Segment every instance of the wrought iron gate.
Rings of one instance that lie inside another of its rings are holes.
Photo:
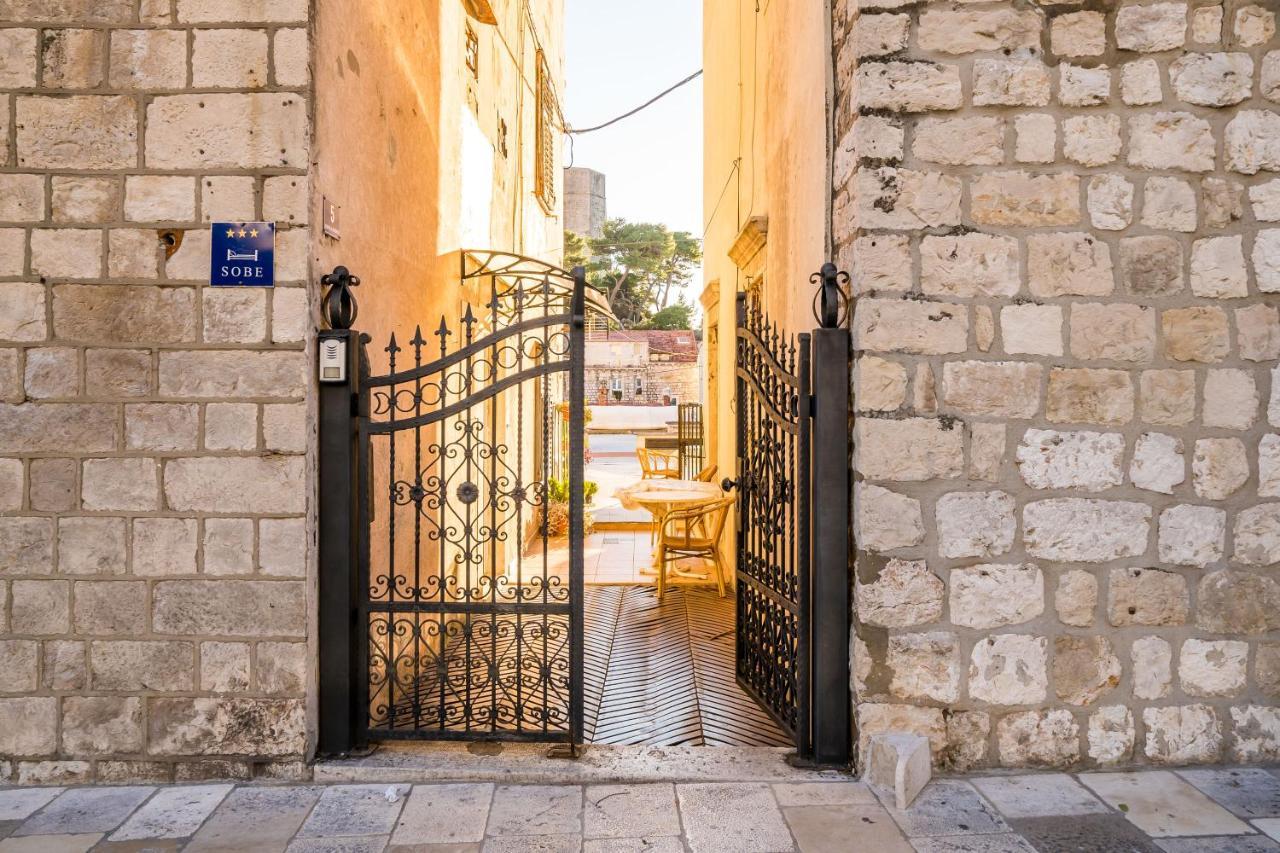
[[[445,320],[425,335],[420,327],[406,343],[392,334],[385,347],[387,372],[370,376],[364,358],[354,360],[356,413],[350,430],[356,437],[354,547],[356,575],[351,604],[355,640],[346,674],[353,695],[340,722],[325,727],[325,701],[341,716],[340,676],[321,668],[321,749],[382,739],[495,739],[580,742],[582,736],[583,440],[584,317],[589,297],[581,269],[569,273],[519,255],[464,253],[462,275],[467,304],[453,324]],[[322,389],[322,455],[325,447],[326,411]],[[338,331],[321,334],[322,348],[328,339],[353,335]],[[324,644],[324,558],[322,552],[322,640]],[[331,303],[342,282],[329,276]],[[322,517],[326,459],[321,460]]]
[[[678,457],[681,477],[685,479],[694,479],[704,469],[706,457],[703,427],[703,406],[699,403],[679,403],[677,409],[677,437]]]
[[[761,306],[738,293],[736,344],[736,479],[725,478],[724,487],[737,489],[736,540],[736,664],[738,681],[795,740],[800,757],[823,763],[847,762],[850,750],[848,680],[848,375],[849,335],[840,325],[843,300],[835,267],[829,264],[812,279],[820,285],[819,330],[793,337],[769,318]],[[812,357],[816,345],[822,358]]]

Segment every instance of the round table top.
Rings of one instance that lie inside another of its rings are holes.
[[[649,479],[616,490],[615,495],[626,509],[658,509],[667,511],[697,506],[723,497],[724,493],[717,484],[693,480]]]

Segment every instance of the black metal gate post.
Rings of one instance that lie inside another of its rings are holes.
[[[814,495],[812,521],[812,712],[813,760],[819,764],[847,763],[851,747],[851,713],[849,689],[850,584],[849,575],[849,448],[850,332],[841,326],[839,306],[826,304],[829,299],[839,300],[838,274],[833,264],[826,264],[821,271],[823,308],[818,318],[822,326],[812,333],[812,487]]]
[[[318,634],[320,667],[318,677],[319,709],[318,751],[322,756],[348,753],[362,742],[363,716],[359,709],[357,683],[363,672],[356,650],[356,616],[358,605],[357,564],[360,539],[358,504],[360,461],[357,446],[358,410],[361,370],[361,334],[350,329],[356,313],[354,300],[348,288],[360,282],[340,266],[321,280],[329,288],[324,308],[331,330],[318,333],[318,537],[319,571]]]
[[[571,744],[575,747],[583,741],[584,674],[584,632],[583,619],[584,597],[584,578],[583,543],[585,539],[584,520],[585,394],[585,303],[586,273],[582,266],[572,269],[573,292],[570,304],[569,405],[569,450],[570,626],[570,718]]]

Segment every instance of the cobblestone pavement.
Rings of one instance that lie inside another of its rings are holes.
[[[0,853],[82,853],[90,851],[215,853],[221,851],[312,853],[441,853],[529,851],[747,853],[753,851],[975,853],[1029,853],[1033,851],[1163,851],[1167,853],[1280,851],[1280,775],[1264,769],[1233,768],[1107,773],[1011,775],[935,780],[907,813],[896,811],[857,782],[742,782],[616,785],[499,785],[480,783],[397,785],[279,785],[219,784],[61,788],[13,788],[0,791]]]

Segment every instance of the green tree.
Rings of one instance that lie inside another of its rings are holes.
[[[564,232],[563,268],[570,271],[575,267],[580,266],[586,267],[590,259],[591,252],[588,238],[567,229]]]
[[[672,232],[663,224],[611,219],[606,221],[600,238],[586,238],[588,281],[605,294],[615,315],[628,327],[643,325],[656,313],[670,306],[672,297],[689,282],[701,258],[699,241],[687,232]],[[566,231],[566,265],[570,259],[571,239]],[[579,252],[578,237],[574,235],[573,250]]]
[[[686,302],[680,301],[655,312],[644,325],[644,328],[662,330],[693,329],[693,307]]]

